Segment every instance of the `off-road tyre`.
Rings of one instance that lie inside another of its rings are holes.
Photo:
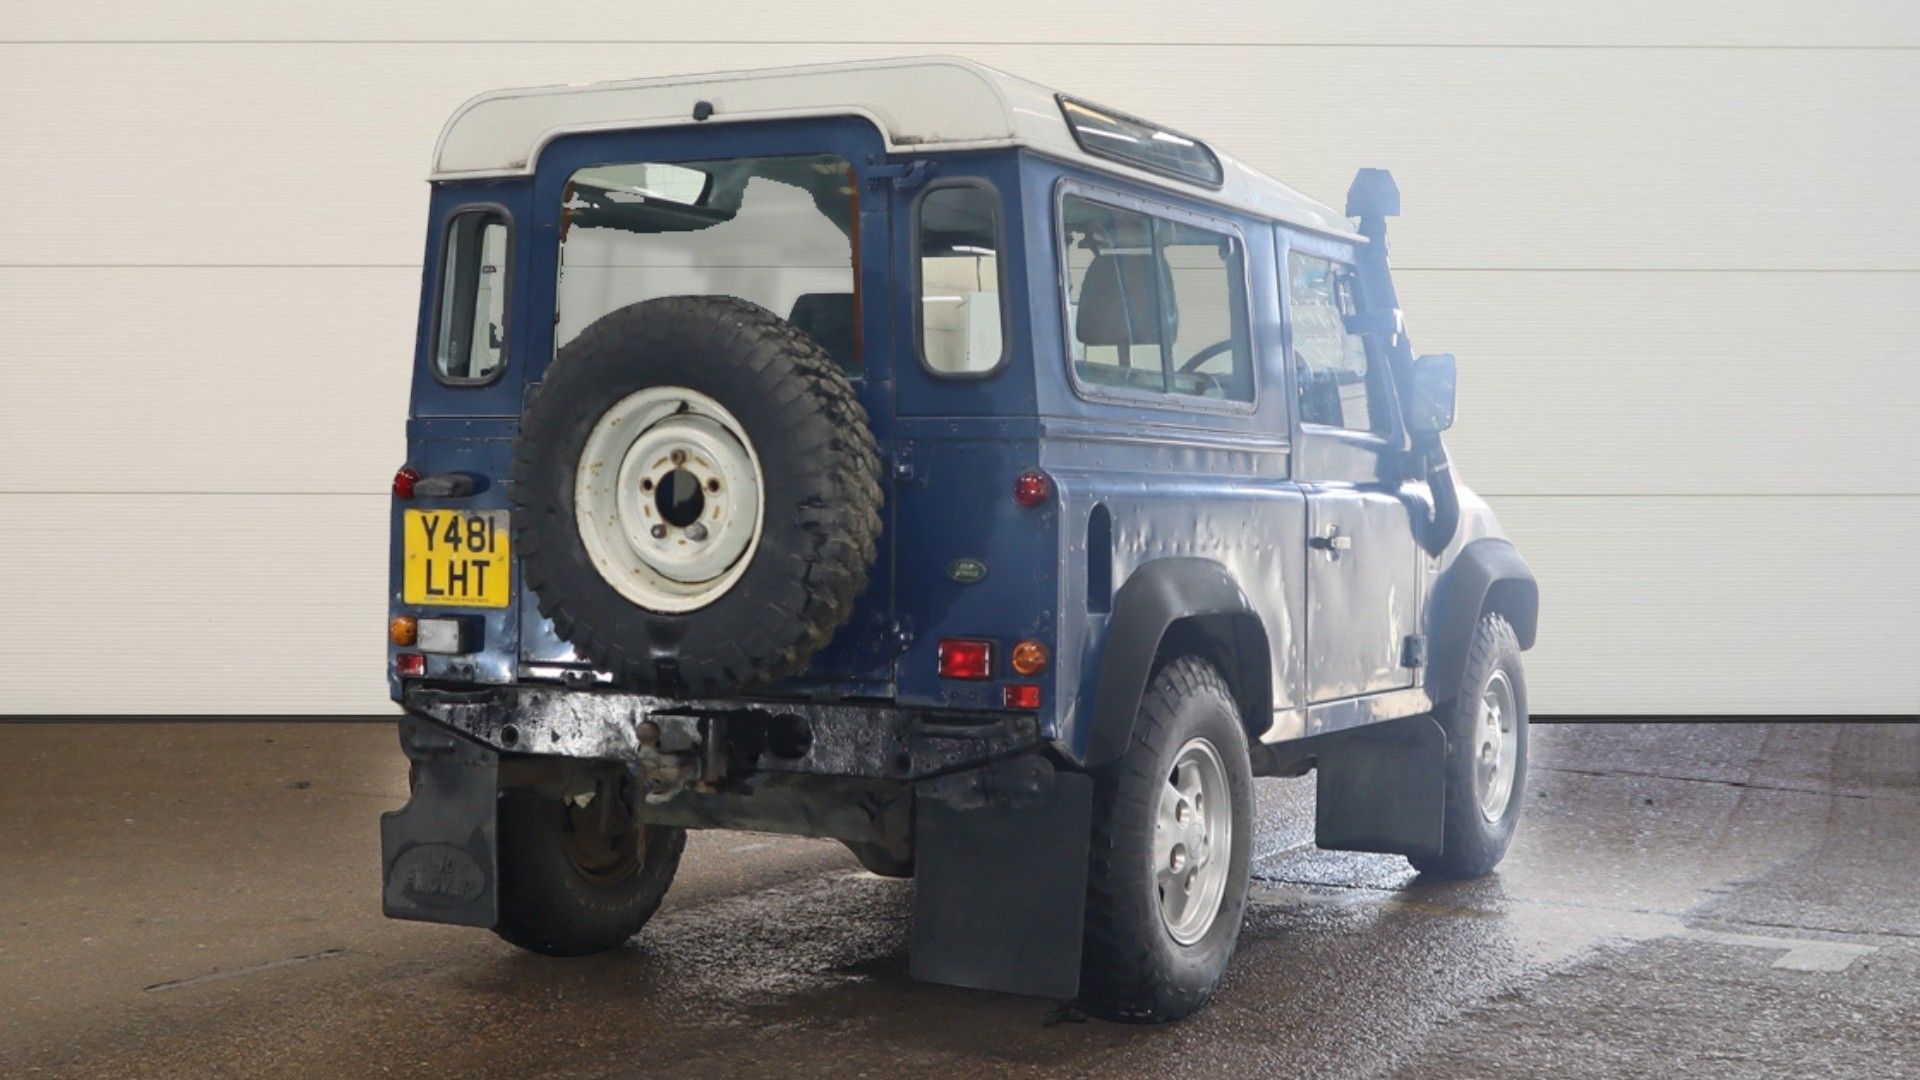
[[[1132,735],[1120,760],[1097,772],[1079,1005],[1094,1015],[1122,1022],[1155,1023],[1181,1019],[1204,1005],[1220,982],[1235,947],[1245,910],[1254,824],[1252,782],[1247,740],[1233,695],[1218,671],[1204,660],[1185,655],[1168,661],[1155,672],[1137,714]],[[1211,925],[1194,944],[1176,942],[1161,914],[1154,853],[1154,831],[1159,799],[1180,749],[1198,736],[1218,750],[1231,798],[1232,831],[1226,884]]]
[[[504,790],[498,803],[499,911],[498,936],[519,947],[548,956],[583,956],[614,949],[638,933],[659,907],[673,879],[686,842],[683,828],[632,823],[630,817],[609,833],[612,841],[591,846],[619,852],[618,859],[583,861],[568,834],[577,820],[597,821],[598,806],[572,807],[528,787]]]
[[[1447,735],[1445,814],[1442,853],[1408,858],[1422,874],[1445,879],[1470,879],[1488,875],[1505,856],[1523,810],[1529,739],[1526,691],[1519,644],[1512,626],[1498,613],[1486,613],[1477,623],[1457,696],[1438,714]],[[1505,674],[1516,706],[1517,751],[1510,794],[1499,820],[1489,821],[1480,808],[1475,772],[1479,741],[1480,703],[1496,673]]]
[[[561,639],[620,683],[653,692],[724,697],[798,672],[846,621],[867,583],[881,526],[882,476],[878,447],[850,382],[820,343],[766,309],[732,297],[688,296],[630,304],[597,320],[559,351],[523,415],[511,474],[514,538],[526,585]],[[764,507],[760,535],[749,566],[723,596],[696,610],[673,614],[646,610],[617,591],[593,565],[575,522],[575,474],[588,436],[604,413],[631,394],[658,385],[690,388],[720,403],[736,417],[752,442],[763,477]]]

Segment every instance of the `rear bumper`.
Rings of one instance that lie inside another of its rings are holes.
[[[1038,750],[1041,740],[1037,716],[1017,713],[960,714],[901,708],[881,703],[823,703],[769,700],[681,701],[628,693],[532,684],[458,689],[411,683],[403,693],[406,710],[498,752],[620,762],[647,778],[707,784],[757,774],[790,774],[877,780],[922,781]]]
[[[763,701],[686,702],[591,690],[528,686],[454,689],[415,684],[406,690],[400,742],[414,765],[412,800],[381,820],[386,914],[400,918],[494,927],[499,918],[496,798],[501,788],[533,784],[566,791],[571,760],[613,761],[630,768],[647,792],[636,814],[644,822],[695,828],[749,828],[839,839],[854,848],[865,864],[916,876],[912,973],[930,981],[1062,999],[1077,993],[1092,795],[1090,776],[1056,769],[1042,747],[1036,716],[1019,714],[945,715],[886,706]]]

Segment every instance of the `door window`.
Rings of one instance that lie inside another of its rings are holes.
[[[436,374],[443,382],[478,383],[489,381],[503,364],[505,355],[505,320],[508,226],[504,217],[496,211],[469,211],[456,214],[449,223],[444,258],[434,361]]]
[[[1288,259],[1292,356],[1302,422],[1384,434],[1391,429],[1383,414],[1378,378],[1372,369],[1365,338],[1347,328],[1346,319],[1356,313],[1354,275],[1351,267],[1325,258],[1289,250]]]

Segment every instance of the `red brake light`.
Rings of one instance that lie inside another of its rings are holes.
[[[414,495],[414,485],[420,478],[420,472],[410,467],[404,466],[396,471],[392,483],[392,493],[394,497],[402,499],[411,499]]]
[[[425,655],[417,653],[402,653],[396,655],[394,659],[396,674],[403,677],[417,677],[425,675]]]
[[[988,679],[991,674],[992,643],[984,640],[970,639],[941,639],[938,648],[938,664],[940,677],[949,679],[982,680]]]
[[[1013,684],[1003,687],[1003,702],[1006,708],[1029,709],[1038,709],[1041,704],[1041,687],[1033,684]]]
[[[1038,470],[1027,470],[1017,478],[1014,487],[1014,496],[1016,503],[1023,507],[1033,508],[1043,505],[1052,498],[1053,489],[1050,477]]]

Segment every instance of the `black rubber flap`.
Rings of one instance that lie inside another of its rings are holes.
[[[1428,716],[1358,729],[1340,737],[1320,757],[1317,769],[1316,845],[1322,849],[1438,856],[1443,846],[1446,787],[1447,738],[1441,726]]]
[[[1061,1000],[1071,1000],[1078,992],[1092,798],[1090,777],[1065,772],[1053,774],[1050,796],[1024,806],[978,805],[922,797],[916,808],[916,886],[911,971],[915,978],[944,984]]]
[[[413,764],[414,783],[409,803],[400,810],[382,814],[383,910],[388,917],[492,928],[498,919],[496,804],[498,789],[498,757],[491,750],[409,715],[400,721],[401,744]]]

